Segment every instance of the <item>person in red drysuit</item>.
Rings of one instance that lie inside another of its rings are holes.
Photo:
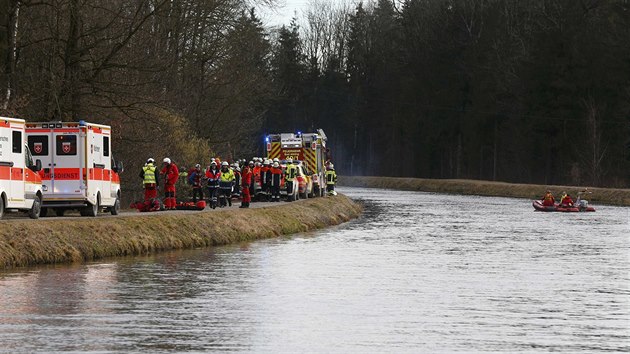
[[[242,202],[240,208],[248,208],[251,201],[250,189],[249,188],[252,181],[252,172],[249,166],[245,165],[242,171],[241,181],[242,189]]]
[[[555,204],[555,200],[552,194],[548,189],[547,191],[543,198],[542,197],[543,205],[544,206],[554,206]]]
[[[572,198],[565,192],[563,192],[563,195],[560,202],[560,206],[565,207],[573,207],[574,204]]]
[[[163,167],[160,174],[164,176],[165,186],[165,192],[164,205],[165,209],[174,210],[176,206],[176,190],[175,185],[177,181],[179,176],[179,172],[177,166],[172,162],[170,158],[166,157],[163,161]]]

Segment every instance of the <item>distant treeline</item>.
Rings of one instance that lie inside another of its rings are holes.
[[[356,8],[336,10],[321,6],[309,12],[303,30],[298,31],[295,25],[280,30],[274,77],[286,89],[268,114],[269,127],[277,130],[311,125],[324,127],[332,137],[338,167],[343,173],[438,178],[467,178],[532,183],[553,183],[628,186],[630,173],[630,2],[626,0],[464,0],[445,1],[411,0],[399,2],[381,0],[374,4],[359,4]]]
[[[630,179],[630,2],[626,0],[379,0],[350,6],[328,1],[314,2],[308,12],[287,26],[275,30],[263,23],[254,8],[274,4],[276,0],[62,0],[0,0],[0,114],[33,120],[89,120],[114,125],[114,151],[134,170],[148,157],[171,156],[179,165],[206,164],[212,154],[226,159],[263,154],[263,133],[324,128],[329,138],[339,173],[437,178],[471,178],[523,182],[628,186]],[[129,173],[123,182],[136,187],[135,173]]]

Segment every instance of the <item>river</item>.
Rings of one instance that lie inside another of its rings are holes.
[[[213,351],[278,352],[509,352],[577,352],[630,351],[630,208],[595,205],[596,213],[535,213],[528,200],[347,188],[341,191],[366,203],[365,214],[358,220],[319,232],[226,247],[171,252],[151,256],[110,259],[84,265],[52,266],[0,272],[0,352],[206,352]]]

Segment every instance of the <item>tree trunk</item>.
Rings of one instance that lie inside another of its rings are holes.
[[[7,21],[7,55],[5,64],[6,84],[6,88],[2,109],[6,110],[9,106],[10,101],[13,95],[15,85],[13,85],[17,54],[17,36],[19,25],[19,20],[20,0],[11,0],[9,3],[9,9]]]

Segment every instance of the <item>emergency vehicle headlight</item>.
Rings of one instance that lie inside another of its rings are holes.
[[[42,124],[42,128],[48,128],[48,124]]]
[[[62,123],[57,123],[56,126],[56,128],[62,128]]]
[[[42,191],[47,192],[48,190],[48,189],[47,185],[42,185]]]

